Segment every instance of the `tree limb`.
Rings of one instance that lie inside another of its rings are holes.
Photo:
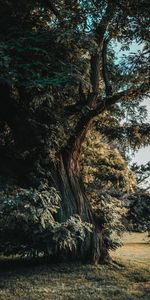
[[[91,55],[91,78],[92,92],[94,93],[98,93],[100,76],[100,62],[101,50],[103,43],[105,33],[109,23],[113,17],[114,13],[114,7],[116,6],[116,2],[108,1],[108,7],[107,5],[106,11],[101,21],[95,30],[95,36],[98,48],[97,52],[95,54]]]
[[[76,143],[77,139],[79,141],[80,140],[80,144],[82,144],[88,129],[92,122],[94,118],[95,117],[101,113],[105,111],[110,109],[112,105],[113,105],[124,98],[128,98],[128,101],[132,99],[137,95],[142,95],[149,90],[149,84],[142,84],[137,88],[133,87],[126,90],[120,92],[112,96],[108,96],[103,98],[102,97],[100,98],[98,103],[97,103],[96,107],[89,107],[88,113],[83,110],[80,118],[75,128],[73,135],[69,138],[67,147],[70,150],[75,148]],[[79,145],[79,142],[78,141],[78,145]]]
[[[102,70],[103,78],[105,85],[105,90],[106,96],[111,96],[112,94],[112,87],[109,80],[108,69],[107,53],[107,49],[109,40],[107,39],[106,41],[106,38],[103,42],[102,55]]]
[[[113,18],[116,5],[117,5],[117,1],[113,0],[115,1],[108,0],[108,3],[105,14],[102,19],[99,25],[97,26],[96,31],[97,39],[99,47],[100,46],[102,42],[108,25],[112,18]]]
[[[105,110],[108,110],[113,105],[119,101],[123,99],[121,98],[127,98],[128,101],[132,99],[136,96],[144,96],[149,90],[149,83],[142,83],[139,87],[135,88],[136,87],[132,87],[123,91],[119,92],[118,93],[111,96],[107,96],[103,98],[100,98],[100,100],[95,109],[92,110],[94,111],[91,111],[91,114],[93,117],[97,115]]]

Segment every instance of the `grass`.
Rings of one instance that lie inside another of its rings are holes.
[[[130,254],[124,251],[125,255],[122,257],[121,249],[114,252],[113,257],[118,263],[108,266],[98,266],[75,264],[69,264],[49,265],[17,260],[2,260],[0,264],[0,300],[74,300],[92,300],[134,300],[139,299],[146,300],[150,299],[150,277],[148,261],[148,253],[144,260],[141,261],[141,257],[139,259],[134,259],[132,250]],[[144,243],[140,251],[145,252],[145,245]],[[127,243],[124,247],[128,247]],[[135,248],[138,247],[135,243]]]
[[[145,265],[148,267],[146,268],[150,268],[150,246],[149,239],[147,235],[147,233],[128,233],[124,235],[124,246],[120,248],[114,253],[112,251],[111,255],[116,259],[121,259],[124,263],[129,262],[133,263],[132,262],[136,263],[140,266]]]

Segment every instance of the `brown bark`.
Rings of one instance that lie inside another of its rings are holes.
[[[79,215],[83,221],[93,224],[93,232],[87,234],[85,239],[79,246],[75,255],[73,253],[74,259],[80,259],[83,261],[90,262],[95,264],[99,263],[100,258],[102,249],[101,250],[102,244],[102,232],[101,225],[99,221],[94,219],[94,217],[91,206],[87,198],[84,190],[84,186],[78,168],[76,167],[78,163],[77,158],[78,155],[74,153],[68,156],[68,152],[64,152],[60,155],[58,163],[55,167],[55,186],[59,191],[61,195],[62,203],[61,208],[57,216],[58,222],[63,222],[67,220],[71,216],[75,214]]]

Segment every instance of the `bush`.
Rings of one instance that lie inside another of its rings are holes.
[[[83,222],[78,215],[71,216],[66,222],[62,223],[56,222],[55,217],[61,204],[61,200],[59,195],[53,187],[43,190],[23,189],[16,187],[12,187],[6,192],[0,192],[0,253],[5,255],[16,254],[25,255],[27,254],[32,255],[43,254],[52,255],[62,250],[68,250],[76,249],[79,240],[84,240],[87,231],[91,230],[90,224]]]
[[[125,228],[123,224],[123,219],[127,212],[127,210],[124,206],[122,200],[120,200],[107,192],[99,194],[96,195],[95,200],[93,197],[92,205],[95,215],[99,217],[103,224],[102,225],[102,237],[103,247],[107,253],[111,248],[111,250],[115,250],[116,249],[120,246],[122,245],[122,238],[121,240],[122,235],[125,230]]]

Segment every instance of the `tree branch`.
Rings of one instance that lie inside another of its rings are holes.
[[[111,96],[112,94],[112,87],[109,80],[108,69],[107,53],[107,49],[109,40],[107,39],[106,41],[106,38],[103,42],[102,57],[102,70],[103,78],[105,85],[105,90],[106,96]]]
[[[98,47],[97,53],[91,55],[91,78],[92,92],[94,93],[98,93],[100,76],[100,64],[101,48],[103,44],[104,37],[107,27],[109,23],[113,17],[114,13],[114,8],[116,5],[115,0],[114,2],[110,1],[108,1],[108,5],[106,9],[106,11],[100,23],[95,30],[95,36]]]
[[[92,92],[95,93],[93,94],[98,93],[99,86],[100,74],[100,53],[96,53],[96,54],[91,56],[91,74],[90,79],[92,87]]]
[[[98,43],[99,47],[103,41],[104,36],[108,25],[112,18],[113,18],[116,5],[117,5],[117,2],[114,0],[115,1],[108,0],[108,3],[105,14],[101,21],[99,25],[97,26],[96,31]]]
[[[95,117],[101,113],[105,111],[110,109],[112,105],[113,105],[124,98],[126,98],[129,100],[138,95],[144,95],[149,89],[149,84],[142,84],[137,88],[133,87],[115,94],[115,95],[102,98],[99,99],[99,103],[93,108],[94,107],[89,107],[89,111],[87,112],[83,111],[81,116],[76,126],[73,134],[69,139],[67,144],[68,144],[67,148],[70,150],[75,148],[76,142],[80,140],[80,144],[82,144],[88,129],[92,122],[94,118]],[[79,146],[79,141],[78,144]]]
[[[93,116],[93,117],[97,115],[105,110],[108,110],[113,105],[119,101],[123,99],[121,98],[127,98],[128,101],[132,99],[136,96],[144,96],[149,90],[149,83],[142,83],[139,87],[135,88],[136,87],[132,87],[130,88],[125,90],[111,96],[107,96],[103,98],[100,98],[100,100],[95,109],[94,108],[92,112],[91,110],[91,116]]]

